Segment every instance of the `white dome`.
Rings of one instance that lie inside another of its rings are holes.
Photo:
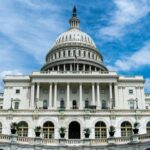
[[[96,48],[95,44],[92,39],[89,35],[83,32],[76,28],[72,28],[66,32],[63,33],[59,36],[58,37],[55,42],[54,45],[55,46],[66,43],[75,43],[73,42],[77,43],[80,43],[88,45],[93,47]]]

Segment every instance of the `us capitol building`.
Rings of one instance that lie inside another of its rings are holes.
[[[0,150],[121,150],[150,150],[150,94],[144,94],[144,78],[141,76],[120,76],[115,72],[109,71],[103,63],[103,57],[97,48],[94,42],[90,36],[79,29],[80,20],[78,19],[75,6],[74,7],[72,16],[69,21],[70,27],[67,31],[59,35],[54,44],[46,56],[46,62],[39,72],[34,72],[30,75],[9,75],[4,77],[4,93],[0,93]],[[12,124],[16,123],[16,133],[12,133]],[[38,130],[40,134],[38,136],[34,133]],[[137,129],[137,133],[133,130]]]

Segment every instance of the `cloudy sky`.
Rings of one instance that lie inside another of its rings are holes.
[[[68,20],[71,17],[73,5],[76,4],[78,15],[81,21],[80,28],[83,31],[87,32],[93,39],[104,58],[104,64],[111,70],[116,71],[121,75],[143,75],[146,81],[145,90],[146,92],[150,92],[150,0],[0,0],[0,89],[1,93],[3,90],[2,78],[7,74],[30,74],[34,71],[39,71],[45,61],[45,56],[46,54],[52,46],[57,36],[62,32],[66,31],[69,27]]]

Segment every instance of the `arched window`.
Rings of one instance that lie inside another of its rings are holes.
[[[0,121],[0,133],[2,133],[2,123]]]
[[[132,134],[132,127],[131,123],[130,123],[127,121],[126,121],[122,123],[121,126],[121,136],[128,137],[126,136],[131,136]]]
[[[105,123],[101,121],[100,121],[96,123],[95,126],[95,137],[96,139],[101,138],[107,138],[107,129]]]
[[[22,121],[18,123],[18,127],[17,132],[19,137],[20,136],[27,137],[28,135],[28,124],[24,121]]]
[[[150,121],[149,121],[146,126],[147,133],[150,133]]]
[[[48,121],[49,122],[45,122],[43,125],[43,130],[44,138],[50,139],[54,138],[54,124],[52,122]]]
[[[63,98],[60,102],[60,108],[65,108],[65,104]]]
[[[43,100],[43,109],[48,109],[48,101],[47,100]]]
[[[73,99],[72,104],[73,109],[77,109],[77,102],[78,101],[74,100]]]
[[[85,100],[85,108],[89,108],[89,101],[87,100]]]

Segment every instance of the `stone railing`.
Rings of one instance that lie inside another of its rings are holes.
[[[103,145],[107,145],[111,143],[119,145],[121,144],[125,144],[135,142],[145,142],[150,141],[150,134],[134,135],[130,137],[121,137],[102,139],[45,139],[39,138],[23,137],[19,137],[15,135],[10,135],[0,134],[0,143],[12,143],[21,144],[38,145],[51,145],[56,146],[60,145],[71,146],[75,146],[88,145],[92,146]]]
[[[33,75],[44,75],[42,74],[47,75],[64,75],[62,74],[69,75],[76,75],[74,74],[79,75],[86,75],[84,74],[89,75],[117,75],[117,73],[112,71],[42,71],[40,72],[33,72],[32,76]]]
[[[23,144],[21,143],[26,144],[34,145],[34,138],[26,137],[17,137],[17,141],[16,139],[17,143]]]

